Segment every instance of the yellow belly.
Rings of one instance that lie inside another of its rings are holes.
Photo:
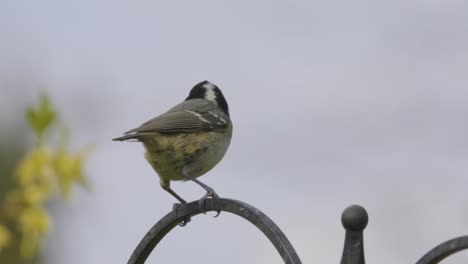
[[[232,125],[224,133],[216,132],[183,133],[173,134],[163,134],[157,133],[153,136],[143,140],[143,143],[146,149],[145,157],[159,176],[162,181],[166,182],[170,180],[186,180],[183,174],[192,177],[198,177],[204,174],[213,168],[223,157],[229,145],[232,133]]]

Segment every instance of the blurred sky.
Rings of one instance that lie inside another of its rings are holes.
[[[215,188],[220,195],[245,201],[264,211],[283,229],[305,263],[339,263],[345,233],[339,220],[342,210],[350,204],[359,203],[368,209],[370,221],[365,233],[366,256],[369,263],[412,263],[437,244],[468,232],[468,15],[468,2],[451,0],[399,1],[83,1],[4,1],[0,1],[0,119],[3,133],[14,133],[25,126],[20,124],[25,106],[37,101],[40,90],[48,90],[63,119],[73,131],[74,146],[78,149],[88,143],[96,144],[95,153],[89,161],[87,172],[93,187],[91,192],[79,190],[71,203],[58,202],[52,205],[56,228],[47,241],[44,263],[125,263],[141,238],[158,219],[170,211],[175,200],[159,187],[158,179],[143,157],[141,144],[112,142],[112,138],[162,112],[184,99],[193,85],[205,79],[219,85],[227,98],[235,128],[230,149],[222,162],[200,180]],[[150,257],[148,263],[281,263],[281,259],[263,235],[242,219],[224,213],[216,219],[209,215],[195,218],[188,226],[171,232]],[[193,183],[174,183],[173,188],[188,200],[198,199],[205,193]],[[468,253],[461,253],[443,263],[467,263]]]

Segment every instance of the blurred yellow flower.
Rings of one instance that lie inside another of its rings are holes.
[[[43,207],[29,207],[24,209],[21,213],[19,217],[19,229],[24,233],[44,234],[50,230],[51,226],[51,221],[49,216]]]
[[[19,184],[23,186],[31,184],[44,182],[46,179],[51,177],[50,163],[51,161],[51,154],[49,150],[43,146],[39,146],[27,154],[20,162],[17,167],[16,172],[16,179]]]
[[[20,215],[18,221],[19,229],[21,233],[20,248],[21,255],[26,258],[30,258],[35,255],[39,247],[40,238],[50,230],[51,226],[51,221],[49,216],[43,208],[39,207],[28,207],[23,210]]]
[[[52,167],[54,172],[58,179],[59,186],[63,196],[67,199],[71,197],[72,188],[74,184],[83,182],[84,178],[83,171],[83,166],[84,160],[86,156],[84,152],[79,153],[77,154],[71,153],[65,150],[61,150],[54,155],[52,162]]]
[[[47,97],[43,95],[38,106],[28,108],[26,116],[29,124],[37,139],[37,145],[29,151],[17,165],[14,177],[17,186],[7,192],[5,198],[0,205],[0,214],[2,222],[0,226],[0,251],[13,242],[14,238],[12,232],[19,234],[20,255],[24,258],[31,258],[35,256],[40,248],[43,238],[51,229],[52,221],[44,207],[49,199],[60,190],[65,198],[70,198],[73,185],[77,184],[86,185],[83,173],[84,160],[87,156],[89,148],[77,153],[68,152],[69,141],[67,130],[63,130],[61,141],[56,149],[50,148],[46,141],[48,133],[57,121],[57,114],[53,106]],[[4,223],[12,228],[11,232]]]
[[[24,234],[20,243],[20,255],[25,259],[30,259],[35,256],[37,252],[39,249],[40,243],[39,236],[36,234]]]
[[[1,224],[0,225],[0,251],[10,245],[12,239],[12,235],[9,229],[5,226]]]
[[[29,206],[39,206],[43,204],[46,200],[52,194],[52,190],[46,188],[42,185],[36,184],[32,184],[24,187],[22,197],[24,202]]]

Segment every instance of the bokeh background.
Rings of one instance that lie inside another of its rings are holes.
[[[366,207],[371,218],[364,235],[368,263],[412,263],[437,244],[468,232],[468,15],[468,2],[455,0],[397,1],[165,1],[5,1],[0,1],[0,107],[2,166],[11,166],[31,143],[24,119],[24,108],[37,101],[40,91],[47,91],[72,133],[73,145],[78,148],[91,142],[97,147],[86,165],[92,191],[79,190],[69,203],[59,201],[50,204],[55,225],[41,256],[43,263],[125,263],[136,245],[151,226],[172,208],[175,199],[159,188],[158,179],[143,157],[143,148],[139,143],[113,143],[110,139],[160,113],[184,99],[193,85],[205,79],[219,85],[227,98],[235,127],[230,149],[222,162],[202,179],[222,196],[247,201],[268,214],[285,232],[305,263],[339,263],[344,237],[339,215],[346,206],[357,203]],[[209,215],[195,218],[188,226],[173,231],[150,257],[147,263],[283,263],[267,239],[242,219],[223,213],[218,219]],[[175,183],[173,188],[188,200],[198,199],[205,193],[193,183]],[[468,253],[461,253],[443,263],[467,263]]]

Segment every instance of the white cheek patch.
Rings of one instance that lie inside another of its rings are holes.
[[[214,92],[215,87],[214,85],[210,83],[205,83],[203,87],[205,88],[205,99],[211,101],[215,102],[216,104],[216,95],[215,90]]]
[[[211,123],[210,121],[206,119],[200,114],[196,112],[189,110],[184,110],[187,112],[192,114],[196,116],[203,122],[207,123]]]

